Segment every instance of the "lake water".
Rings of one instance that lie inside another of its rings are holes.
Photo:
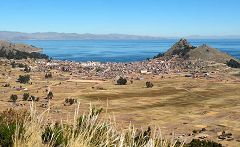
[[[36,40],[16,41],[14,42],[21,43],[26,43],[38,47],[43,48],[43,53],[48,55],[54,59],[62,60],[81,61],[89,61],[112,62],[124,62],[141,61],[146,59],[151,58],[161,52],[162,53],[171,47],[174,43],[178,41],[173,39],[169,39],[165,40],[71,40],[57,41],[53,40],[49,41],[43,40]],[[231,55],[239,59],[240,59],[240,39],[236,40],[237,39],[217,40],[208,40],[198,39],[196,40],[188,40],[192,45],[197,46],[202,44],[206,44],[218,49]]]

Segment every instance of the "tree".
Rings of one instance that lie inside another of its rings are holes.
[[[30,75],[19,75],[18,82],[25,84],[29,82],[30,80]]]
[[[10,98],[12,102],[16,103],[16,102],[18,98],[18,96],[13,94],[12,94]]]
[[[153,87],[153,83],[149,81],[146,82],[146,87],[148,88],[152,88]]]
[[[28,94],[30,93],[24,93],[23,96],[23,101],[27,101],[30,95]]]
[[[127,83],[127,79],[122,77],[120,77],[117,81],[117,85],[126,85]]]
[[[47,96],[47,99],[52,99],[53,97],[53,93],[50,91]]]

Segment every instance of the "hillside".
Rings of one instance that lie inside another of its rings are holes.
[[[202,45],[194,49],[189,51],[186,55],[191,59],[200,59],[204,60],[213,61],[221,63],[225,63],[231,60],[232,58],[233,60],[233,57],[227,54],[222,52],[217,49],[210,47],[204,44],[205,45]]]
[[[214,61],[220,63],[226,63],[232,59],[238,61],[238,60],[231,56],[227,54],[222,52],[215,48],[213,48],[204,44],[198,47],[195,47],[190,44],[186,39],[181,39],[176,43],[165,53],[164,52],[164,57],[171,57],[175,55],[177,55],[182,58],[187,59],[194,60],[199,59],[207,61]]]
[[[18,59],[35,58],[48,58],[48,56],[44,54],[41,54],[40,52],[42,49],[29,45],[25,44],[15,44],[10,42],[4,41],[0,41],[0,57],[4,57],[10,59]]]
[[[30,52],[28,53],[35,52],[39,52],[43,49],[39,48],[35,47],[35,46],[24,44],[15,44],[10,42],[4,41],[0,41],[0,49],[2,50],[11,51],[16,50],[26,52]]]

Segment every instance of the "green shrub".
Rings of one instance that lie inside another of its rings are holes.
[[[191,131],[195,134],[199,132],[196,130]]]
[[[21,76],[23,75],[19,75],[18,82],[25,84],[29,82],[30,80],[30,75],[25,75]]]
[[[42,140],[44,144],[50,144],[50,145],[55,147],[58,146],[66,144],[66,139],[64,137],[62,127],[58,124],[53,125],[55,126],[47,126],[44,130],[43,134],[42,135]]]
[[[12,51],[8,51],[4,50],[4,48],[3,48],[1,49],[0,50],[0,57],[4,57],[8,59],[17,59],[17,60],[30,58],[39,59],[48,59],[49,57],[45,54],[40,53],[36,52],[34,52],[30,53],[17,50]]]
[[[14,124],[2,124],[1,122],[0,127],[0,146],[7,147],[13,146],[13,137],[15,133],[16,127],[16,125]]]
[[[197,139],[193,139],[187,146],[188,147],[222,147],[222,145],[218,143],[212,141],[202,140]]]
[[[47,96],[47,99],[52,99],[53,97],[53,92],[50,91]]]
[[[122,77],[120,77],[117,81],[117,85],[126,85],[127,83],[127,79]]]
[[[16,111],[12,109],[11,109],[4,111],[0,113],[0,146],[5,147],[9,147],[13,146],[13,139],[15,135],[15,132],[18,125],[18,130],[19,134],[23,134],[24,130],[23,124],[24,122],[25,117],[29,115],[28,114],[27,111],[23,110],[24,111],[18,110],[20,111]],[[18,135],[20,136],[15,136],[19,138],[22,136]]]
[[[52,76],[53,78],[52,73],[46,73],[45,76],[45,78],[52,78]]]
[[[148,81],[146,83],[146,87],[148,88],[152,88],[154,86],[152,82]]]
[[[23,101],[27,101],[30,95],[28,94],[30,93],[24,93],[23,96]]]
[[[13,94],[10,96],[10,100],[15,103],[16,103],[16,102],[18,98],[18,96]]]

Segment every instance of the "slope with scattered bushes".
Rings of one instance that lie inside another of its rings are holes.
[[[151,147],[201,147],[222,147],[222,145],[211,141],[207,141],[195,140],[187,144],[185,144],[173,139],[169,140],[163,137],[158,129],[153,129],[149,127],[145,130],[136,130],[133,126],[129,126],[127,130],[120,131],[116,129],[116,123],[112,122],[109,120],[100,119],[100,114],[102,111],[102,109],[98,109],[90,106],[88,113],[79,115],[78,109],[76,109],[73,120],[74,121],[67,124],[58,122],[54,123],[49,123],[46,117],[49,109],[40,114],[36,110],[34,104],[32,103],[29,111],[25,110],[17,110],[10,109],[1,113],[0,114],[0,146],[42,146],[55,147],[59,146],[74,147],[104,147],[108,146],[125,147],[144,147],[142,146]]]

